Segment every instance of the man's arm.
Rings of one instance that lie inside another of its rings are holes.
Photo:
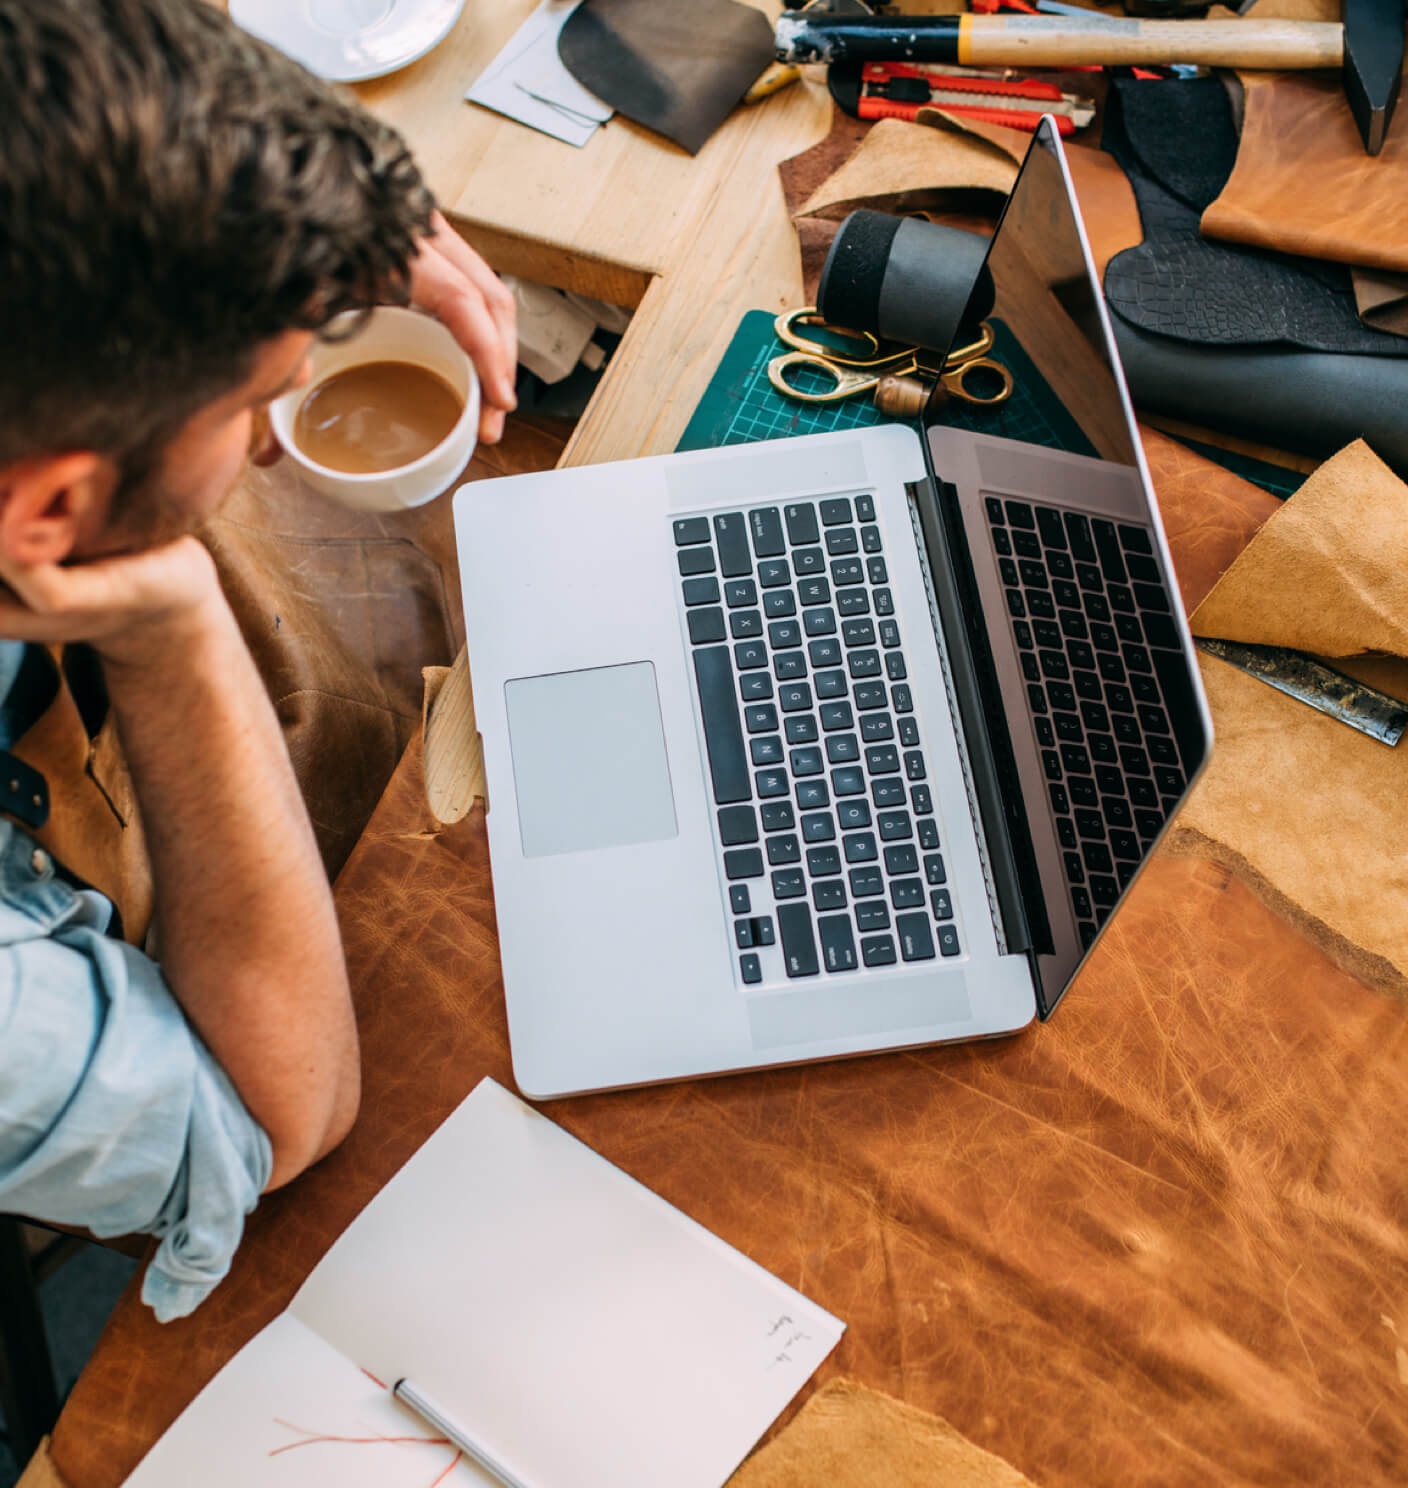
[[[165,980],[273,1146],[272,1188],[288,1180],[336,1144],[352,1124],[359,1096],[358,1048],[343,956],[330,890],[273,709],[220,589],[210,554],[191,537],[140,554],[67,567],[45,565],[4,574],[23,604],[0,617],[6,633],[42,640],[81,635],[98,650],[141,809],[153,868],[159,957]]]

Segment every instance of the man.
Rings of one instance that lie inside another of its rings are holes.
[[[257,1195],[289,1180],[342,1139],[358,1108],[358,1050],[344,961],[328,886],[277,722],[194,526],[218,506],[244,465],[258,411],[304,379],[311,340],[338,312],[405,297],[442,318],[476,361],[485,393],[480,438],[496,441],[513,401],[513,302],[496,278],[442,221],[398,136],[196,0],[0,0],[0,580],[0,747],[23,753],[58,685],[49,655],[74,642],[92,648],[140,809],[155,900],[151,936],[128,905],[118,939],[109,901],[45,849],[43,828],[25,825],[23,790],[0,817],[0,1209],[111,1235],[143,1230],[163,1237],[143,1289],[161,1319],[188,1313],[223,1275]],[[63,784],[50,775],[58,817]]]

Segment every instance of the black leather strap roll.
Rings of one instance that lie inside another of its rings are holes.
[[[840,227],[821,273],[818,289],[818,311],[829,324],[874,332],[884,339],[913,344],[941,352],[949,349],[964,321],[975,324],[991,311],[993,298],[990,279],[969,309],[970,294],[981,275],[989,241],[972,233],[913,218],[866,210],[852,212]]]

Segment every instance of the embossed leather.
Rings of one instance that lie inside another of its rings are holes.
[[[1125,1484],[1388,1488],[1408,1461],[1401,1360],[1408,1345],[1408,1147],[1400,1138],[1408,1087],[1406,1010],[1337,970],[1221,868],[1159,857],[1139,882],[1054,1021],[1012,1039],[574,1099],[545,1107],[551,1117],[703,1224],[844,1318],[850,1327],[817,1383],[843,1375],[930,1411],[1048,1488]],[[127,1294],[69,1400],[53,1439],[53,1460],[71,1488],[113,1488],[232,1351],[279,1311],[332,1240],[481,1075],[511,1081],[482,812],[440,831],[428,815],[413,744],[339,879],[337,892],[364,1042],[363,1112],[349,1140],[316,1169],[260,1206],[229,1278],[193,1318],[162,1328]],[[1266,515],[1270,498],[1169,441],[1150,436],[1149,451],[1186,597],[1199,597]]]
[[[1103,280],[1108,301],[1119,314],[1141,329],[1203,345],[1270,345],[1387,356],[1408,355],[1408,341],[1361,323],[1349,272],[1345,266],[1208,241],[1199,233],[1199,212],[1214,198],[1232,163],[1237,142],[1226,94],[1217,79],[1115,83],[1104,126],[1103,145],[1126,170],[1139,203],[1145,241],[1112,259]]]

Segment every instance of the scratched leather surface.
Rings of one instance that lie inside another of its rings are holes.
[[[549,1115],[702,1223],[849,1322],[848,1333],[817,1379],[848,1376],[932,1412],[1048,1488],[1100,1485],[1390,1485],[1408,1473],[1408,1148],[1400,1138],[1408,1084],[1406,1010],[1337,971],[1223,870],[1194,859],[1156,859],[1053,1022],[1013,1039],[592,1097],[548,1105]],[[128,1293],[73,1392],[53,1439],[53,1459],[71,1488],[114,1486],[231,1352],[278,1312],[338,1232],[483,1074],[511,1083],[482,814],[436,831],[425,809],[414,742],[337,884],[365,1051],[364,1111],[349,1141],[313,1172],[260,1206],[228,1280],[193,1318],[161,1329]],[[1266,516],[1270,499],[1169,441],[1148,437],[1186,598],[1195,603]]]
[[[1408,132],[1400,115],[1392,121],[1382,153],[1370,158],[1364,151],[1337,76],[1315,73],[1243,73],[1245,114],[1236,164],[1224,190],[1202,215],[1202,232],[1209,237],[1391,271],[1408,272]]]

